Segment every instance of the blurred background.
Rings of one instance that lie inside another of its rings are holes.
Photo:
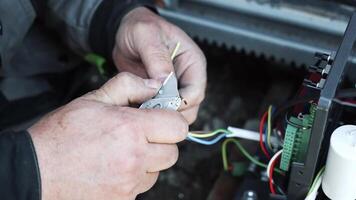
[[[270,104],[280,104],[293,96],[297,91],[307,73],[306,67],[312,62],[315,51],[331,53],[337,50],[348,22],[349,18],[356,8],[356,1],[350,0],[191,0],[161,0],[157,2],[160,15],[182,28],[194,39],[205,53],[208,63],[208,83],[206,98],[201,107],[197,121],[189,128],[194,131],[209,131],[230,126],[239,127],[257,131],[260,117]],[[158,182],[150,191],[140,195],[138,199],[158,200],[192,199],[196,200],[234,199],[240,182],[240,178],[222,170],[221,143],[211,146],[203,146],[185,141],[180,144],[180,156],[177,164],[172,168],[161,173]],[[5,108],[0,107],[0,114],[6,114],[6,118],[1,117],[0,126],[4,129],[14,129],[20,130],[29,126],[37,120],[44,114],[91,90],[96,89],[117,72],[109,66],[101,65],[90,59],[77,59],[73,53],[64,50],[58,53],[58,62],[64,65],[74,66],[64,73],[48,76],[48,89],[35,97],[30,97],[14,102]],[[232,145],[229,149],[229,160],[242,160],[241,155]],[[258,146],[256,142],[242,142],[248,152],[255,153]],[[55,39],[57,34],[52,34]]]

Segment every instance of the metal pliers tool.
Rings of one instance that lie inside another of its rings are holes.
[[[178,87],[178,82],[176,77],[174,73],[172,71],[167,78],[166,78],[158,92],[153,98],[143,103],[140,107],[140,109],[146,109],[150,108],[165,109],[176,110],[180,107],[182,100],[179,94]]]

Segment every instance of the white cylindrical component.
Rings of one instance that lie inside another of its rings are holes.
[[[333,133],[330,140],[330,145],[324,174],[322,182],[322,188],[324,192],[330,199],[335,200],[356,200],[356,126],[352,125],[345,125],[336,129]]]

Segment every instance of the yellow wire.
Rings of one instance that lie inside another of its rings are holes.
[[[177,43],[171,55],[171,59],[172,61],[175,57],[180,47],[180,42],[177,42]]]
[[[200,138],[207,138],[211,137],[220,133],[230,134],[231,132],[225,129],[218,129],[214,131],[209,133],[198,133],[190,132],[189,135],[193,136],[191,137]]]
[[[267,143],[270,149],[272,149],[271,140],[270,142],[271,130],[271,123],[272,109],[272,105],[270,105],[268,109],[268,125],[267,129],[268,127],[267,132]]]

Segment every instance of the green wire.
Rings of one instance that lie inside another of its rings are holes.
[[[225,140],[222,145],[222,155],[224,170],[227,171],[228,169],[227,152],[227,144],[233,142],[245,157],[258,166],[259,166],[263,168],[267,168],[267,165],[259,161],[250,155],[246,150],[240,143],[239,141],[233,138],[228,138],[230,139]],[[274,170],[280,174],[284,174],[280,169],[276,169]]]
[[[325,170],[325,166],[323,166],[318,173],[315,178],[311,186],[307,195],[308,195],[312,192],[310,191],[313,191],[316,183]]]

